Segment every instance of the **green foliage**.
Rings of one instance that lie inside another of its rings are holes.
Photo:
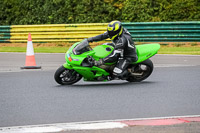
[[[122,15],[123,21],[139,22],[164,21],[189,21],[200,20],[200,1],[198,0],[127,0],[124,2],[124,6],[122,11]]]
[[[160,12],[160,17],[162,21],[181,21],[196,20],[200,20],[200,1],[198,0],[177,0],[173,1],[173,0],[171,2],[166,4],[166,6],[164,6],[161,13]]]
[[[50,24],[73,23],[98,23],[109,22],[113,20],[117,20],[129,22],[134,22],[173,21],[187,21],[200,20],[200,0],[25,0],[0,0],[0,25],[8,25],[31,24]]]

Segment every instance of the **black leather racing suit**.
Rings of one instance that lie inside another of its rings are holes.
[[[115,38],[117,39],[113,40],[113,43],[111,43],[114,48],[113,52],[109,55],[101,60],[105,63],[113,62],[118,60],[118,61],[115,68],[114,69],[114,74],[120,78],[122,78],[126,72],[127,71],[125,71],[128,65],[132,62],[136,62],[138,58],[137,55],[135,46],[133,41],[131,37],[131,34],[125,29],[123,29],[123,34],[122,32],[121,36]],[[96,41],[100,41],[109,38],[108,32],[106,32],[104,33],[94,37],[88,38],[88,41],[91,42]]]

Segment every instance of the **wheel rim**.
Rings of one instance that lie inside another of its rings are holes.
[[[61,76],[59,76],[62,83],[74,82],[75,81],[80,77],[80,73],[79,75],[76,71],[72,70],[65,70],[59,75]]]

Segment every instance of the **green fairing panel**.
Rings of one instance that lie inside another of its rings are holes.
[[[100,68],[94,66],[92,67],[82,67],[80,66],[81,67],[76,66],[78,67],[74,67],[72,68],[84,77],[84,80],[89,80],[87,81],[92,80],[96,77],[99,77],[100,75],[100,77],[104,75],[105,76],[109,75],[109,73],[108,73],[104,70]]]
[[[101,45],[97,46],[92,50],[79,55],[74,55],[72,51],[74,48],[75,46],[76,48],[77,44],[81,43],[79,42],[77,43],[76,43],[73,45],[72,46],[68,51],[65,56],[66,61],[67,63],[80,66],[82,62],[85,58],[86,57],[89,55],[94,57],[94,59],[99,60],[99,58],[103,58],[107,56],[112,52],[114,48],[112,46],[106,45]],[[70,56],[72,59],[72,61],[69,61],[68,56],[66,55],[70,54]],[[107,51],[106,49],[107,47]]]
[[[136,45],[136,46],[138,58],[138,61],[136,63],[142,62],[143,61],[151,57],[157,53],[160,48],[160,44],[156,43],[152,43],[154,44],[150,44]],[[94,56],[94,57],[99,58],[103,58],[109,55],[114,49],[112,46],[106,45],[100,45],[98,46],[93,49],[95,53]],[[112,51],[108,51],[105,49],[109,47],[111,50]]]
[[[70,57],[71,55],[72,61],[69,63],[71,64],[80,66],[82,62],[85,58],[86,57],[88,57],[82,54],[83,55],[72,55],[71,53]],[[68,58],[67,61],[69,62]],[[67,59],[67,54],[66,57]],[[87,51],[86,53],[88,53]]]
[[[112,53],[112,52],[114,48],[112,46],[106,45],[100,45],[98,46],[97,46],[93,49],[95,53],[94,55],[94,59],[95,57],[98,58],[103,58],[107,56]],[[111,50],[110,51],[106,50],[106,48]]]
[[[150,44],[136,45],[137,53],[138,57],[138,61],[133,64],[139,63],[151,57],[157,53],[160,48],[160,44],[156,43],[154,44]]]
[[[67,62],[63,64],[64,67],[68,69],[72,69],[71,64],[70,66]]]
[[[81,43],[79,42],[78,42],[73,45],[72,46],[67,52],[65,55],[66,62],[68,62],[70,64],[76,65],[80,66],[82,62],[87,56],[88,55],[92,56],[94,53],[93,49],[92,51],[90,51],[86,52],[80,55],[74,55],[72,51],[74,48],[75,46],[76,48],[77,44]],[[72,59],[72,61],[69,61],[67,54],[70,54],[70,56]]]

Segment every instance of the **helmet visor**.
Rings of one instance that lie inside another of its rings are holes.
[[[108,31],[108,34],[110,38],[111,38],[119,33],[117,32],[119,31]]]

